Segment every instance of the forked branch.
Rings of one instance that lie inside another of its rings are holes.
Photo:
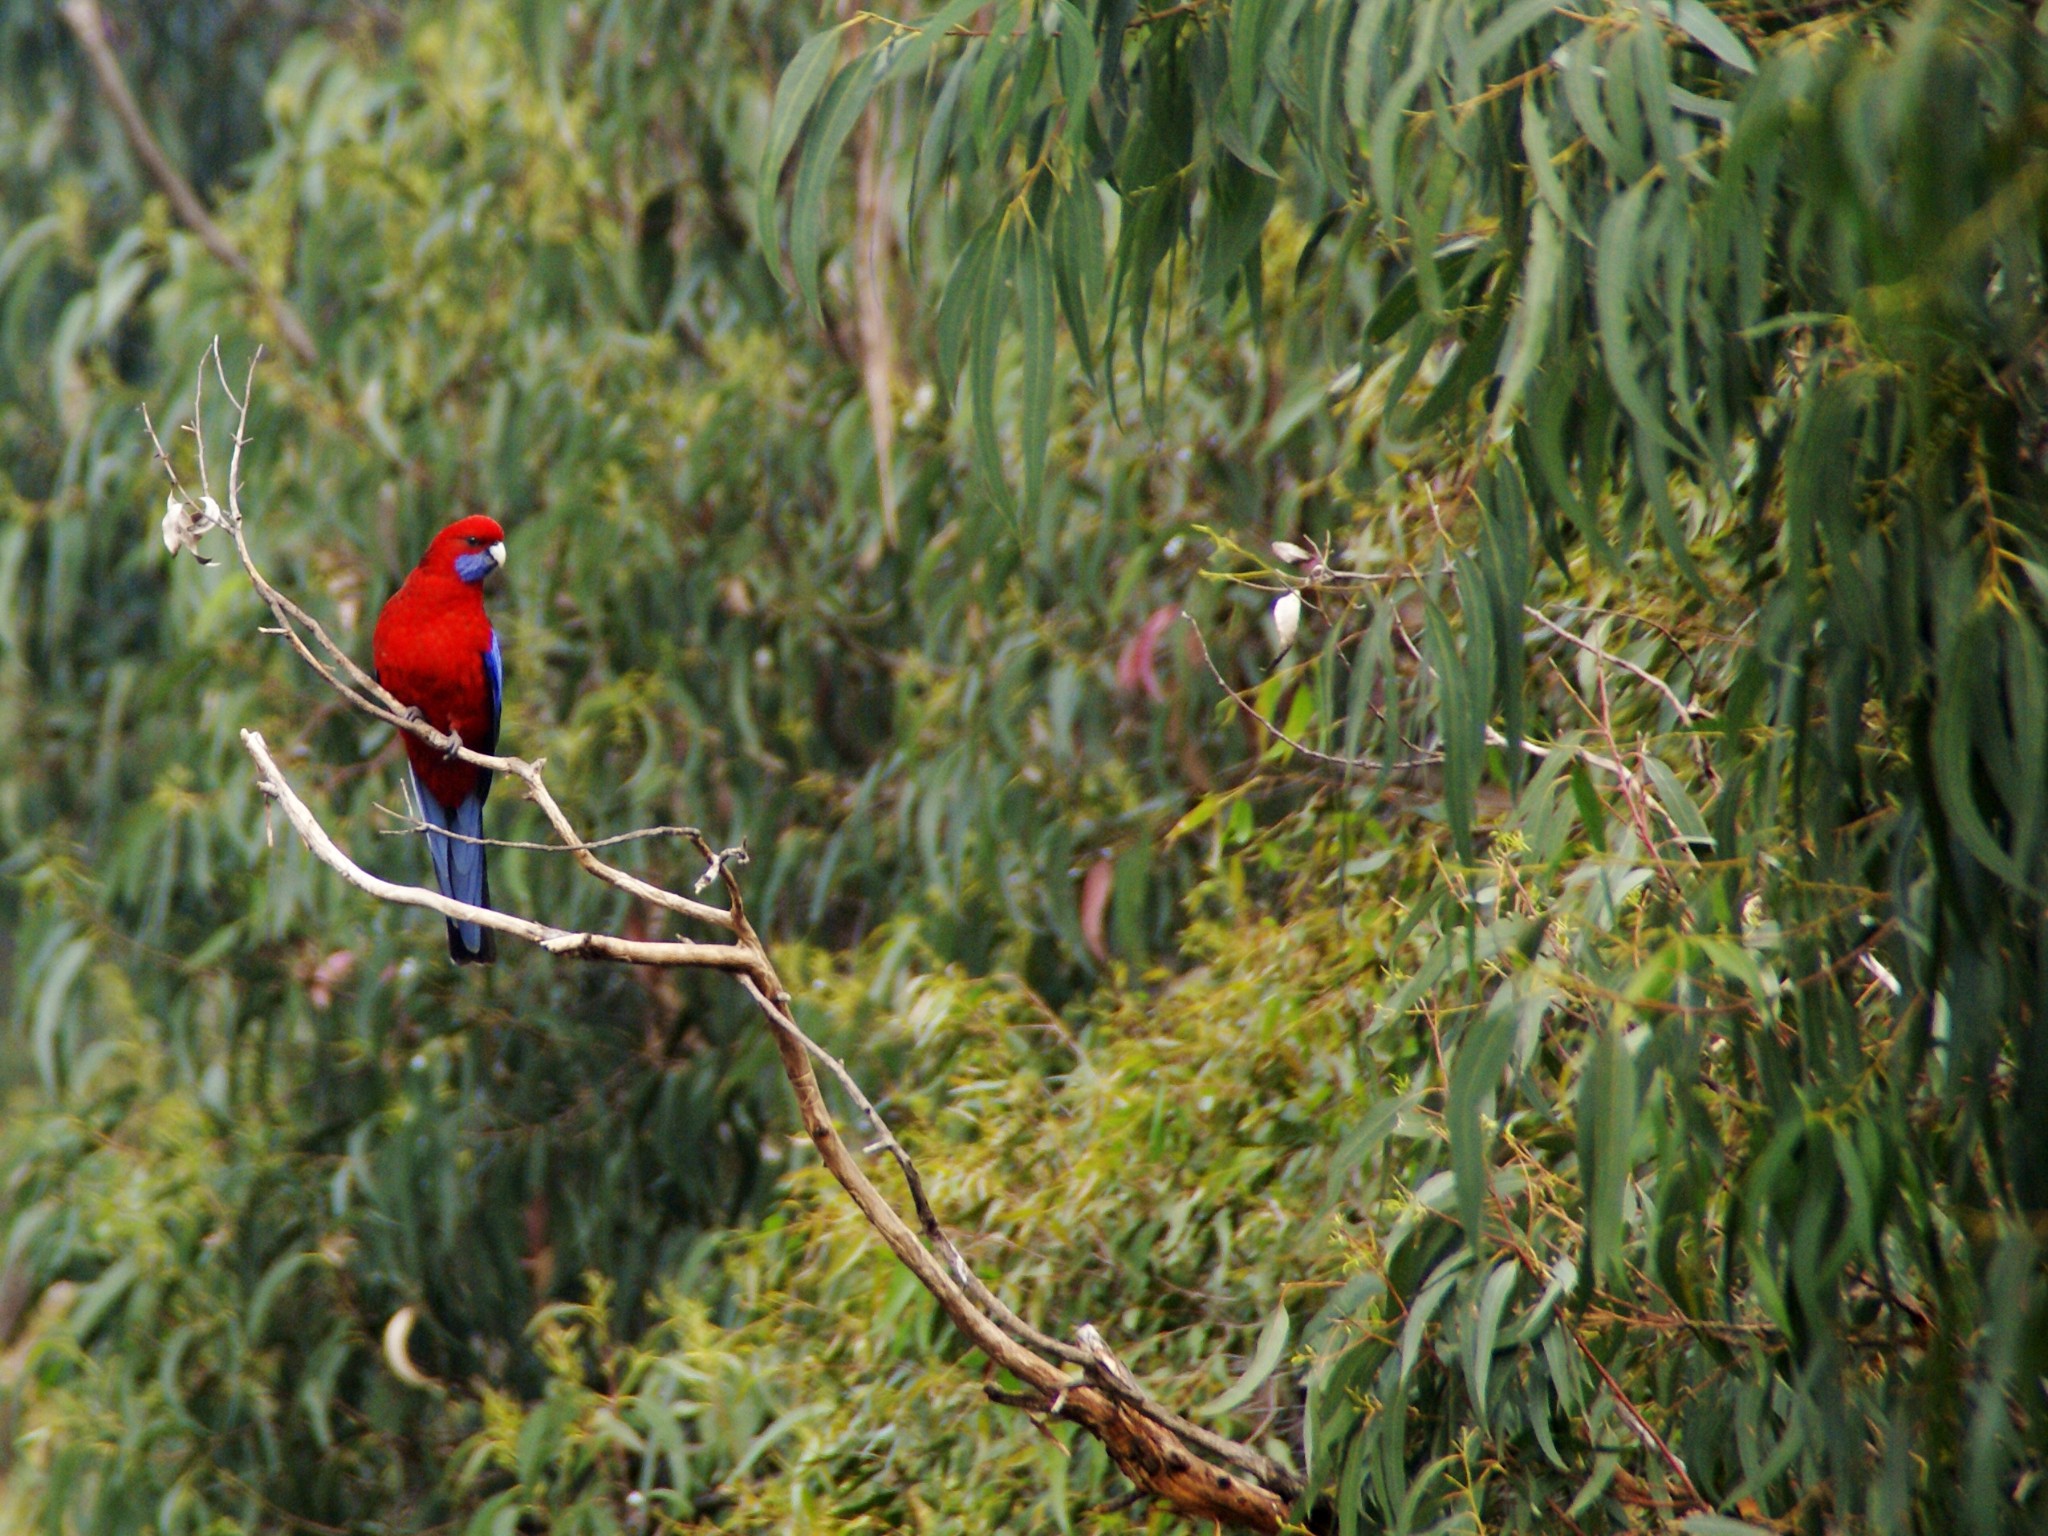
[[[535,918],[468,905],[428,888],[388,881],[365,870],[338,844],[286,776],[259,731],[241,732],[262,789],[314,857],[376,900],[421,908],[533,943],[554,956],[725,972],[735,977],[770,1026],[806,1132],[823,1163],[879,1238],[937,1302],[957,1329],[1017,1386],[989,1383],[990,1399],[1075,1423],[1098,1439],[1133,1484],[1194,1520],[1277,1533],[1302,1485],[1290,1471],[1255,1449],[1185,1421],[1150,1398],[1091,1326],[1083,1324],[1071,1345],[1031,1327],[980,1280],[938,1220],[914,1162],[844,1065],[800,1029],[768,950],[748,917],[738,874],[745,849],[716,850],[693,828],[664,829],[689,838],[706,863],[700,886],[720,884],[726,905],[713,905],[645,881],[603,860],[577,831],[545,785],[542,761],[480,754],[427,724],[379,686],[311,615],[270,583],[251,556],[238,494],[254,363],[238,397],[226,379],[217,342],[206,359],[235,409],[236,425],[224,506],[210,495],[199,401],[192,420],[200,478],[199,496],[190,495],[150,423],[149,433],[174,489],[165,534],[174,551],[215,527],[229,534],[242,570],[269,609],[276,633],[350,706],[468,762],[515,780],[542,812],[560,843],[593,878],[721,933],[719,940],[641,940],[558,928]],[[814,1061],[839,1081],[901,1171],[917,1219],[914,1227],[881,1192],[839,1133],[817,1077]]]

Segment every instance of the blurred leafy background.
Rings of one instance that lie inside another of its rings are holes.
[[[1097,1321],[1157,1394],[1303,1470],[1302,1522],[1331,1531],[2023,1532],[2047,1525],[2048,549],[2043,548],[2048,41],[2034,7],[1983,0],[988,0],[898,16],[751,0],[106,0],[106,33],[166,151],[317,344],[308,361],[143,177],[48,0],[0,0],[0,1156],[0,1526],[27,1531],[1054,1530],[1166,1527],[1089,1445],[983,1401],[978,1365],[815,1169],[760,1031],[720,985],[509,957],[487,976],[443,965],[436,926],[359,900],[268,828],[234,732],[260,726],[359,857],[417,879],[418,848],[387,839],[400,759],[255,630],[262,611],[229,569],[165,561],[140,407],[189,423],[195,365],[217,334],[235,373],[263,342],[246,474],[255,543],[271,574],[354,644],[433,529],[471,511],[506,522],[507,745],[545,757],[584,827],[690,822],[753,844],[753,893],[814,1033],[853,1059],[990,1283],[1047,1329]],[[497,855],[500,900],[567,926],[657,924],[539,853]],[[409,1304],[422,1390],[386,1367],[379,1334]],[[635,865],[674,882],[695,870],[658,842]],[[538,835],[507,795],[492,830]]]

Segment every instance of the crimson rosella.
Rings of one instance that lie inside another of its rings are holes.
[[[502,663],[499,642],[483,607],[481,583],[506,560],[503,529],[492,518],[471,515],[442,530],[380,614],[373,635],[374,669],[380,685],[438,729],[459,736],[464,746],[486,755],[496,752],[502,701]],[[432,828],[473,839],[482,837],[482,813],[493,775],[469,763],[448,757],[409,733],[403,738],[422,815]],[[477,906],[490,906],[485,847],[427,831],[435,881],[445,896]],[[491,963],[495,958],[494,932],[477,923],[447,921],[449,952],[456,963]]]

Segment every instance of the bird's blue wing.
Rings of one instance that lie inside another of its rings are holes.
[[[493,627],[488,646],[483,655],[483,662],[488,689],[490,722],[487,737],[489,745],[482,750],[495,754],[502,708],[503,678],[502,652],[497,634]]]
[[[487,754],[497,754],[502,709],[503,671],[501,647],[494,627],[490,633],[489,643],[482,657],[489,702],[489,723],[483,741],[472,745],[474,750]],[[492,776],[487,772],[480,772],[477,794],[479,805],[488,798]]]

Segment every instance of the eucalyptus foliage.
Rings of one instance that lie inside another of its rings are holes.
[[[858,953],[876,996],[894,997],[908,965],[1008,974],[1056,1001],[1171,948],[1195,849],[1157,849],[1153,834],[1246,752],[1178,646],[1162,643],[1131,685],[1115,665],[1133,633],[1185,593],[1206,555],[1195,524],[1262,522],[1257,498],[1226,482],[1196,482],[1101,419],[1065,450],[1072,507],[1047,568],[1025,573],[1008,521],[969,497],[945,407],[901,381],[895,540],[871,516],[878,476],[857,367],[839,338],[794,324],[749,223],[773,76],[802,40],[783,7],[458,5],[410,9],[107,6],[116,46],[158,133],[260,274],[309,320],[322,360],[303,370],[274,348],[259,373],[245,472],[259,558],[339,634],[364,645],[373,612],[430,532],[457,511],[490,510],[511,528],[513,579],[492,598],[510,661],[507,744],[543,755],[585,826],[692,822],[753,845],[749,895],[770,932]],[[141,180],[62,28],[40,2],[6,11],[0,229],[0,812],[7,995],[0,1390],[10,1431],[7,1519],[106,1529],[222,1529],[293,1519],[399,1530],[466,1521],[519,1481],[519,1468],[455,1459],[501,1404],[545,1406],[553,1357],[528,1323],[602,1275],[619,1337],[639,1339],[680,1286],[724,1328],[749,1316],[704,1239],[778,1209],[793,1150],[774,1055],[713,988],[527,963],[459,989],[406,921],[349,898],[267,823],[235,744],[238,726],[264,728],[353,849],[384,871],[417,879],[416,846],[378,837],[400,792],[394,744],[343,719],[258,625],[261,611],[228,571],[165,561],[154,531],[163,496],[136,407],[189,454],[193,367],[218,332],[238,376],[268,322]],[[554,858],[507,852],[500,896],[562,922],[644,930],[655,918],[587,891]],[[707,1476],[775,1494],[793,1463],[745,1417],[693,1439]],[[418,1308],[412,1355],[449,1395],[412,1390],[384,1362],[381,1331],[399,1307]],[[791,1354],[790,1404],[800,1407],[840,1320],[819,1311],[817,1349]],[[883,1101],[910,1048],[880,1039],[861,1065]],[[1271,1303],[1223,1285],[1222,1329],[1256,1329]],[[989,1411],[1001,1456],[1040,1450],[1028,1424]],[[622,1520],[639,1473],[576,1494]],[[691,877],[672,843],[628,850],[664,878]],[[836,1012],[806,1020],[823,1038],[858,1046],[864,1035]],[[1232,387],[1215,369],[1187,374],[1191,407]],[[508,800],[493,831],[544,835]],[[883,1350],[917,1359],[930,1329]],[[208,419],[218,474],[228,423]]]
[[[265,282],[307,317],[321,361],[262,366],[245,477],[259,558],[354,642],[430,531],[473,510],[509,527],[507,733],[592,828],[686,822],[753,844],[749,886],[815,1033],[851,1053],[985,1277],[1047,1330],[1096,1321],[1160,1397],[1300,1468],[1315,1530],[2031,1531],[2043,1522],[2047,1050],[2041,920],[2048,715],[2041,550],[2044,33],[2020,5],[1653,0],[962,0],[901,19],[753,2],[505,0],[256,8],[108,5],[148,116]],[[362,903],[266,826],[234,734],[259,725],[353,851],[396,876],[421,873],[375,806],[395,804],[396,746],[340,715],[270,639],[231,571],[163,562],[139,405],[186,425],[194,363],[218,333],[238,374],[269,321],[142,181],[46,6],[0,10],[0,954],[13,1007],[0,1056],[2,1521],[88,1531],[1163,1528],[1089,1445],[985,1401],[979,1366],[791,1140],[771,1053],[717,990],[518,959],[482,980],[437,965],[433,927]],[[544,854],[502,854],[502,899],[562,924],[653,930]],[[897,373],[875,398],[858,263],[878,229]],[[420,1389],[389,1368],[381,1333],[408,1304]],[[683,880],[680,850],[654,841],[627,856]]]
[[[1419,744],[1441,760],[1439,804],[1460,864],[1406,926],[1429,943],[1378,1015],[1430,1024],[1411,1104],[1440,1113],[1443,1150],[1408,1170],[1418,1207],[1373,1239],[1374,1270],[1323,1314],[1307,1453],[1342,1530],[1620,1518],[1624,1509],[1875,1529],[2019,1529],[2041,1519],[2043,1280],[2037,1221],[2048,1202],[2048,1048],[2041,949],[2045,671],[2040,530],[2044,34],[2022,6],[1496,5],[1424,0],[1079,6],[1020,3],[941,10],[915,31],[870,27],[864,52],[834,72],[820,43],[783,77],[769,155],[795,148],[788,248],[800,289],[811,291],[824,170],[861,103],[891,79],[917,78],[928,99],[917,156],[940,294],[942,377],[960,370],[986,478],[997,481],[995,362],[1014,333],[1023,423],[1052,410],[1057,296],[1078,373],[1113,396],[1120,349],[1146,380],[1191,312],[1265,314],[1269,451],[1313,417],[1327,422],[1313,495],[1344,507],[1406,477],[1439,537],[1389,549],[1371,512],[1335,552],[1293,549],[1330,623],[1285,723],[1383,792]],[[1620,691],[1577,640],[1581,693],[1529,664],[1577,610],[1627,649]],[[1400,1116],[1382,1102],[1360,1121],[1369,1166]],[[1017,478],[1027,510],[1040,477],[1027,424]],[[1171,384],[1147,388],[1148,414],[1171,420]]]

